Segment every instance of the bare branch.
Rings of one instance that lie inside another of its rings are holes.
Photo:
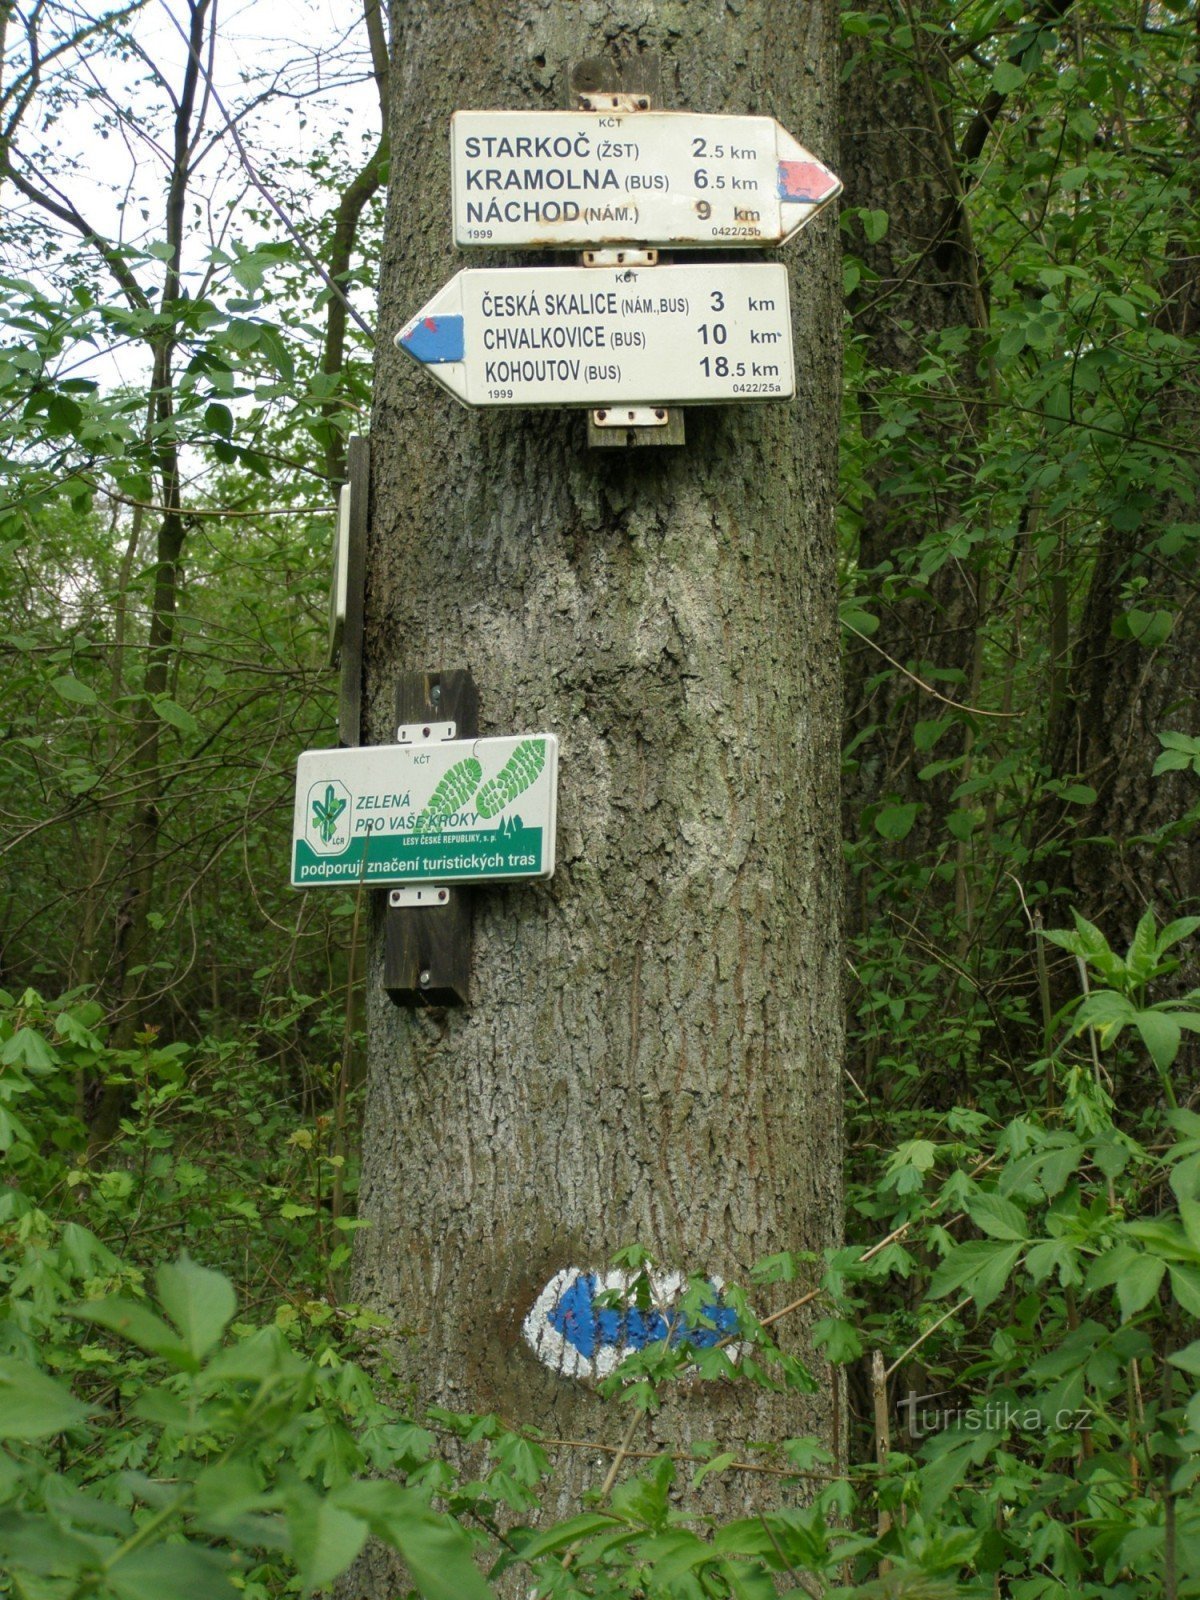
[[[75,230],[102,258],[131,306],[137,310],[150,310],[150,301],[118,249],[86,220],[72,203],[42,175],[37,175],[47,188],[41,189],[11,166],[14,155],[27,169],[30,164],[17,152],[0,147],[0,181],[6,178],[29,200]]]
[[[244,169],[251,182],[277,216],[300,251],[328,288],[345,306],[348,315],[371,342],[375,342],[375,331],[351,303],[345,292],[311,250],[290,217],[259,175],[251,159],[234,120],[203,65],[196,61],[207,80],[212,100],[220,112],[236,147]],[[187,40],[187,35],[175,17],[167,11],[176,30]]]

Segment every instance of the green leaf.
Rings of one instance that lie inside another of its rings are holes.
[[[1200,1316],[1200,1270],[1193,1266],[1183,1265],[1170,1265],[1171,1286],[1176,1301],[1193,1316]]]
[[[636,1560],[652,1567],[655,1587],[669,1584],[703,1563],[714,1559],[715,1548],[685,1529],[673,1529],[638,1542],[635,1553]]]
[[[1170,1363],[1193,1375],[1200,1376],[1200,1339],[1192,1343],[1184,1349],[1173,1354],[1167,1358]]]
[[[248,1338],[220,1349],[205,1366],[200,1382],[203,1388],[211,1389],[230,1382],[261,1382],[272,1378],[299,1379],[308,1371],[308,1364],[294,1352],[279,1328],[271,1326],[258,1330]]]
[[[107,1588],[120,1600],[188,1600],[240,1600],[241,1592],[228,1580],[229,1558],[194,1544],[176,1541],[145,1546],[132,1552],[109,1569],[104,1577]]]
[[[973,1241],[954,1248],[934,1274],[929,1290],[931,1298],[940,1298],[965,1288],[981,1311],[1003,1291],[1023,1251],[1023,1243],[1007,1244],[989,1241]]]
[[[217,1344],[236,1310],[236,1297],[230,1281],[220,1274],[201,1267],[185,1256],[173,1264],[164,1264],[157,1272],[156,1283],[161,1304],[178,1329],[191,1355],[200,1360]]]
[[[1111,1286],[1117,1283],[1132,1263],[1139,1258],[1137,1250],[1127,1239],[1121,1239],[1094,1259],[1087,1272],[1086,1285],[1089,1292],[1099,1288]]]
[[[1008,1241],[1027,1240],[1028,1230],[1025,1216],[1015,1204],[994,1194],[981,1194],[972,1198],[968,1205],[969,1214],[976,1226],[993,1238]]]
[[[545,1555],[556,1553],[583,1539],[595,1534],[621,1529],[627,1526],[613,1516],[602,1513],[591,1513],[577,1516],[557,1524],[543,1533],[534,1535],[521,1549],[521,1559],[530,1561]]]
[[[307,1591],[329,1583],[347,1569],[358,1555],[368,1535],[367,1522],[309,1491],[291,1498],[288,1509],[293,1554],[301,1581]]]
[[[1142,1040],[1158,1068],[1163,1071],[1174,1062],[1180,1046],[1181,1030],[1179,1023],[1170,1015],[1161,1011],[1152,1009],[1136,1013],[1133,1019]]]
[[[721,1473],[734,1463],[738,1458],[737,1453],[733,1451],[728,1451],[716,1455],[696,1468],[692,1480],[693,1487],[699,1487],[706,1477],[714,1473]]]
[[[1141,983],[1151,976],[1154,970],[1158,951],[1154,915],[1151,910],[1147,910],[1140,919],[1126,955],[1126,965],[1132,975]]]
[[[55,1066],[56,1058],[52,1048],[37,1030],[27,1027],[22,1027],[14,1032],[0,1051],[0,1064],[9,1065],[20,1063],[35,1071],[50,1072]]]
[[[1200,928],[1200,917],[1190,916],[1173,920],[1162,929],[1158,937],[1157,952],[1160,956],[1168,949]]]
[[[862,1338],[853,1324],[839,1318],[826,1318],[818,1321],[812,1326],[811,1335],[814,1345],[819,1349],[823,1350],[828,1360],[836,1364],[855,1359],[862,1354],[864,1348]]]
[[[913,826],[920,807],[918,802],[884,807],[877,814],[874,820],[874,827],[881,836],[892,841],[900,841],[907,837]]]
[[[1146,648],[1155,648],[1163,644],[1171,633],[1175,618],[1173,613],[1164,610],[1148,611],[1134,608],[1117,618],[1113,625],[1113,633],[1118,637],[1130,638]]]
[[[915,749],[921,752],[927,752],[934,747],[945,732],[955,726],[955,719],[948,717],[938,719],[919,721],[915,725],[913,731],[913,741]]]
[[[1090,1027],[1096,1029],[1103,1043],[1107,1045],[1113,1042],[1128,1023],[1135,1020],[1138,1014],[1130,1001],[1123,995],[1112,990],[1103,989],[1094,991],[1085,998],[1076,1014],[1074,1033],[1078,1035]]]
[[[1128,1318],[1144,1308],[1157,1293],[1165,1271],[1165,1263],[1159,1258],[1149,1254],[1142,1254],[1127,1264],[1116,1284],[1117,1294],[1123,1317]]]
[[[371,1482],[354,1482],[336,1493],[337,1504],[367,1522],[373,1534],[400,1552],[424,1600],[495,1600],[494,1594],[473,1563],[470,1541],[455,1522],[432,1512],[415,1492],[383,1480]]]
[[[153,1387],[142,1391],[133,1402],[132,1411],[133,1415],[158,1427],[185,1430],[193,1423],[193,1414],[181,1400],[165,1388]]]
[[[842,625],[862,635],[869,636],[876,632],[879,626],[879,618],[863,610],[859,602],[851,601],[842,604],[839,608],[839,619]]]
[[[88,1414],[88,1408],[76,1399],[65,1386],[48,1377],[36,1368],[15,1358],[1,1358],[0,1363],[0,1438],[26,1440],[45,1438],[82,1423]]]
[[[203,1468],[194,1481],[193,1494],[196,1513],[210,1531],[224,1531],[250,1513],[278,1503],[275,1496],[264,1493],[257,1473],[249,1461],[236,1459]]]
[[[98,697],[92,688],[70,674],[53,679],[50,686],[63,700],[80,705],[96,705]]]
[[[888,213],[884,210],[874,209],[864,209],[861,215],[863,230],[868,243],[873,244],[879,242],[887,233],[889,221]]]
[[[225,438],[229,438],[233,430],[233,414],[227,405],[213,402],[207,406],[204,415],[204,424],[205,428]]]
[[[145,1304],[116,1296],[71,1307],[71,1314],[82,1320],[93,1322],[126,1339],[147,1353],[165,1358],[181,1368],[194,1370],[196,1363],[176,1333]]]
[[[165,696],[156,696],[153,702],[153,710],[163,721],[186,733],[194,734],[198,732],[198,724],[192,714],[173,700]]]
[[[992,86],[997,93],[1007,95],[1022,87],[1026,81],[1027,75],[1015,62],[1000,62],[993,71]]]

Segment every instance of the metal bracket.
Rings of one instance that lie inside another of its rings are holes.
[[[449,888],[427,885],[392,888],[388,896],[388,906],[397,909],[446,907],[450,898]],[[397,743],[401,745],[453,741],[457,736],[457,723],[452,721],[400,725],[397,730]]]
[[[647,94],[620,92],[593,92],[578,92],[579,105],[581,109],[592,111],[617,111],[625,113],[632,113],[651,109],[651,97]]]
[[[471,889],[426,883],[391,887],[386,898],[383,986],[393,1003],[403,1006],[456,1006],[468,1002],[472,947]],[[455,739],[460,732],[466,742],[479,736],[478,692],[468,670],[401,673],[396,686],[395,716],[398,742],[412,746]]]
[[[457,724],[453,721],[413,724],[405,724],[397,727],[396,744],[405,745],[447,741],[456,739],[457,733]]]
[[[665,407],[619,407],[593,410],[591,416],[595,426],[601,428],[664,427],[669,424],[669,410]]]
[[[569,66],[563,104],[583,110],[633,115],[668,103],[659,56],[648,53],[621,59],[602,55],[574,61]],[[607,407],[588,411],[587,440],[588,447],[625,448],[631,446],[682,445],[685,441],[684,409],[651,405],[635,407]],[[624,247],[583,250],[579,259],[586,268],[652,268],[660,262],[658,249]]]
[[[659,253],[657,249],[646,249],[626,247],[585,250],[582,254],[581,264],[586,267],[599,267],[634,266],[651,267],[658,264]]]
[[[407,886],[390,889],[388,897],[388,906],[394,908],[407,908],[418,907],[431,908],[448,905],[451,891],[447,888],[425,884],[420,886]]]

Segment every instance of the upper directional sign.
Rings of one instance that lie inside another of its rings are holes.
[[[457,274],[403,329],[395,341],[457,398],[469,406],[580,407],[717,403],[793,396],[795,384],[786,268],[781,263],[724,263],[612,268],[561,267],[468,269]]]
[[[456,244],[467,246],[527,246],[561,248],[620,243],[718,248],[773,245],[788,239],[841,191],[840,180],[771,118],[667,112],[609,112],[459,111],[452,118],[453,213]]]

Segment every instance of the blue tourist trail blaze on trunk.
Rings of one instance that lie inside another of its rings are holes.
[[[702,1314],[713,1326],[689,1322],[680,1312],[670,1323],[659,1309],[651,1307],[644,1312],[633,1306],[621,1309],[596,1303],[601,1292],[595,1274],[586,1273],[576,1277],[549,1313],[550,1324],[580,1353],[590,1358],[603,1345],[636,1349],[668,1338],[672,1346],[685,1341],[698,1348],[709,1348],[737,1328],[736,1312],[720,1304],[716,1290],[713,1300],[702,1305]]]
[[[682,1273],[651,1269],[646,1276],[650,1304],[634,1293],[639,1275],[618,1270],[600,1274],[570,1266],[556,1274],[545,1287],[524,1321],[523,1336],[540,1361],[563,1377],[598,1378],[608,1375],[632,1352],[661,1341],[707,1349],[736,1337],[739,1325],[736,1311],[724,1302],[723,1285],[709,1278],[698,1312],[684,1313],[683,1302],[691,1285]],[[736,1360],[737,1347],[729,1347],[729,1356]],[[620,1304],[610,1304],[615,1294]]]

